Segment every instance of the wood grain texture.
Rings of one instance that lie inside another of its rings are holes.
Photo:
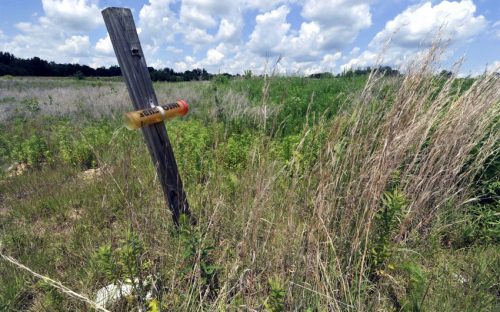
[[[138,110],[158,105],[157,99],[140,43],[131,11],[126,8],[119,8],[111,7],[101,11],[123,76],[135,109]],[[161,183],[166,200],[172,213],[174,223],[178,226],[180,214],[186,214],[194,224],[194,219],[191,215],[188,203],[174,155],[164,123],[158,123],[142,128],[143,134]]]

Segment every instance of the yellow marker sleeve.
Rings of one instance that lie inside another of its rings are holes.
[[[131,130],[135,129],[156,123],[163,122],[161,121],[173,118],[177,116],[182,116],[187,114],[189,108],[187,102],[183,100],[179,100],[175,103],[167,104],[153,107],[131,112],[125,113],[124,118],[125,123],[127,128]]]

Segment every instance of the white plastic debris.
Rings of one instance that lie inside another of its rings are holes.
[[[133,291],[133,288],[131,284],[121,283],[123,284],[110,284],[98,290],[96,294],[96,303],[102,306],[107,306],[111,305],[117,301],[121,298],[131,295]]]
[[[126,279],[125,282],[118,281],[118,284],[110,284],[102,288],[97,291],[96,296],[95,302],[102,306],[109,306],[118,301],[120,298],[129,296],[133,294],[134,289],[132,283],[131,279]],[[143,287],[147,287],[153,285],[153,280],[152,276],[147,276],[143,282]],[[150,289],[146,294],[144,300],[152,300],[152,292]],[[139,280],[136,278],[134,281],[135,285],[139,285]]]

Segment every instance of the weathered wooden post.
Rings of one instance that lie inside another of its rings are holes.
[[[112,7],[104,9],[102,13],[117,59],[135,109],[149,108],[158,105],[157,99],[149,73],[130,9]],[[191,215],[188,203],[171,145],[163,122],[141,128],[162,186],[165,198],[172,213],[174,223],[178,226],[180,214],[185,214],[193,224],[195,219]]]

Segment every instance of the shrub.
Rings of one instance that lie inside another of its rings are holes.
[[[0,167],[4,165],[8,159],[10,155],[10,142],[4,137],[0,135]]]
[[[31,113],[37,112],[41,109],[40,108],[38,100],[36,97],[30,97],[32,98],[27,98],[23,99],[21,103],[22,103],[24,107],[28,112],[33,112]]]
[[[189,219],[184,213],[180,218],[180,225],[178,233],[182,248],[182,255],[184,262],[181,271],[182,275],[191,275],[193,271],[196,267],[199,267],[199,274],[204,291],[211,295],[215,295],[219,288],[218,281],[218,275],[221,268],[212,261],[212,251],[216,248],[208,241],[204,237],[199,228],[191,226]]]
[[[84,127],[78,134],[73,132],[69,126],[67,125],[60,126],[57,130],[56,137],[59,155],[64,162],[83,169],[95,168],[98,164],[97,156],[95,152],[103,149],[111,137],[111,129],[109,125],[101,122],[97,122]]]
[[[214,138],[214,133],[197,121],[190,120],[188,121],[174,121],[167,123],[168,130],[176,157],[176,160],[179,166],[183,176],[190,180],[197,181],[201,181],[208,172],[210,167],[213,162],[213,157],[210,148]]]
[[[223,74],[217,74],[219,75],[215,75],[212,79],[212,83],[216,85],[227,85],[229,82],[229,77]]]
[[[485,181],[478,191],[472,203],[465,205],[460,209],[456,209],[456,207],[450,207],[443,215],[445,222],[451,226],[444,227],[441,233],[444,244],[457,248],[467,247],[475,244],[479,245],[483,245],[492,243],[496,244],[500,242],[500,180],[493,180],[489,181]]]
[[[451,245],[456,248],[460,248],[470,246],[474,244],[487,244],[500,242],[500,181],[488,183],[487,192],[482,194],[483,198],[491,198],[491,201],[483,204],[480,203],[467,205],[464,209],[457,212],[453,211],[448,216],[447,222],[451,223],[451,228],[446,228],[443,234],[446,240],[450,240]]]
[[[94,257],[94,262],[100,273],[104,274],[106,278],[114,283],[120,284],[125,283],[132,284],[136,300],[140,307],[144,307],[148,299],[146,295],[150,287],[151,281],[146,281],[146,273],[151,264],[144,258],[145,248],[144,243],[137,233],[131,231],[127,233],[125,238],[120,241],[120,248],[114,249],[109,245],[104,245],[99,248]],[[145,282],[150,282],[149,284]]]
[[[48,148],[47,142],[42,138],[33,134],[29,139],[25,140],[18,144],[14,146],[11,156],[12,159],[20,163],[25,163],[31,166],[39,166],[42,162],[50,160],[51,154]]]
[[[230,170],[236,170],[244,168],[246,165],[250,148],[255,138],[249,133],[243,134],[236,134],[231,136],[228,140],[221,148],[223,152],[223,162],[225,167]]]

